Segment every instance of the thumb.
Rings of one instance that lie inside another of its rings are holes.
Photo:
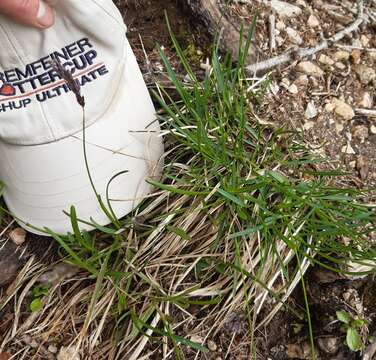
[[[0,12],[16,21],[26,25],[28,25],[43,29],[51,26],[54,22],[54,14],[52,8],[48,5],[42,0],[0,0]]]

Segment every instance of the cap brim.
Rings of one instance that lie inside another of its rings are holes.
[[[150,190],[147,179],[158,175],[160,166],[158,163],[162,153],[162,141],[159,135],[159,127],[155,119],[155,110],[133,53],[127,41],[127,51],[124,78],[110,107],[101,119],[86,129],[86,142],[87,158],[96,189],[103,199],[106,200],[106,188],[111,178],[119,172],[127,171],[114,179],[109,186],[109,196],[113,210],[119,219],[130,212]],[[98,224],[105,225],[110,222],[100,207],[89,180],[85,165],[81,132],[55,142],[36,146],[19,146],[0,142],[0,178],[6,185],[4,197],[10,211],[23,222],[42,229],[46,227],[58,233],[65,233],[71,230],[70,218],[62,212],[68,211],[72,205],[76,208],[78,217],[85,220],[94,219]],[[83,224],[81,228],[90,229],[92,227]],[[86,102],[91,101],[87,95]],[[72,102],[76,100],[72,94]],[[29,228],[33,232],[39,232]]]

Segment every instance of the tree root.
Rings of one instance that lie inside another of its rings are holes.
[[[239,53],[239,44],[240,32],[222,13],[216,0],[184,0],[190,10],[207,28],[210,34],[215,37],[220,33],[220,41],[219,43],[221,50],[230,52],[234,60],[237,61]],[[255,44],[251,44],[247,59],[246,58],[248,64],[256,62],[261,57],[261,53]]]

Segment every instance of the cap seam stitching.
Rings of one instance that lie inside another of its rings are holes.
[[[0,26],[3,32],[9,43],[13,49],[14,53],[17,57],[20,62],[21,62],[23,66],[24,64],[23,60],[22,62],[22,57],[21,57],[16,49],[16,48],[10,38],[8,33],[5,28],[1,23]]]

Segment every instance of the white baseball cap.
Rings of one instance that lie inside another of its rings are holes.
[[[75,96],[64,80],[58,74],[52,63],[57,61],[67,70],[81,87],[81,94],[85,99],[87,160],[96,189],[105,202],[107,185],[113,176],[122,171],[127,171],[110,182],[108,195],[113,209],[118,218],[130,212],[151,189],[146,179],[159,175],[159,162],[163,149],[154,107],[134,55],[126,38],[126,28],[120,13],[111,0],[54,0],[55,24],[47,30],[35,29],[18,24],[4,17],[0,17],[0,42],[2,46],[0,54],[0,178],[5,184],[4,198],[10,211],[21,220],[20,224],[33,232],[39,233],[21,222],[43,229],[47,227],[58,233],[65,233],[71,229],[70,218],[62,212],[75,205],[78,218],[88,221],[92,218],[98,224],[106,226],[110,221],[100,207],[86,171],[83,153],[83,121],[82,108],[76,101]],[[92,229],[87,224],[81,228]]]

